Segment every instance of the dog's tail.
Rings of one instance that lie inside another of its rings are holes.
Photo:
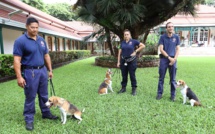
[[[85,108],[83,108],[82,112],[85,112]]]

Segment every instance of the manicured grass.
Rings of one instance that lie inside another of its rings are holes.
[[[119,94],[115,93],[120,89],[120,84],[121,78],[120,74],[116,72],[113,78],[113,90],[116,92],[106,95],[98,95],[97,91],[100,84],[104,79],[107,68],[98,67],[94,65],[94,58],[90,58],[75,62],[54,70],[54,76],[53,81],[55,89],[56,95],[67,99],[80,109],[86,108],[83,114],[83,119],[82,123],[78,125],[78,121],[75,119],[68,119],[66,125],[61,125],[60,120],[54,121],[42,119],[37,100],[36,102],[36,111],[34,124],[35,128],[32,133],[51,134],[65,134],[78,133],[82,134],[87,133],[99,134],[112,133],[122,134],[127,133],[174,134],[178,133],[185,134],[197,133],[202,134],[211,134],[215,132],[215,127],[214,122],[215,112],[213,108],[211,109],[207,107],[211,106],[215,106],[214,101],[215,92],[214,90],[215,84],[214,80],[215,72],[215,57],[179,57],[178,62],[177,79],[184,79],[187,83],[197,95],[205,107],[192,107],[189,105],[182,105],[182,98],[178,88],[177,93],[176,102],[169,102],[170,93],[169,78],[168,73],[166,76],[164,93],[162,99],[158,101],[155,99],[157,90],[158,74],[158,68],[138,68],[137,71],[138,91],[137,96],[133,97],[131,94],[130,80],[127,88],[127,92],[123,94]],[[0,102],[1,106],[0,111],[0,129],[2,134],[7,134],[28,133],[25,129],[25,123],[22,114],[23,110],[24,98],[23,90],[17,86],[16,80],[11,81],[0,84]],[[52,108],[51,110],[53,114],[60,116],[59,110],[56,108]]]

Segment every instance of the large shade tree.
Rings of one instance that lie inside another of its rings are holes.
[[[72,6],[67,3],[62,3],[64,2],[60,3],[46,4],[42,1],[44,0],[20,0],[23,2],[44,12],[46,12],[46,13],[59,19],[65,21],[70,21],[76,19],[75,17],[75,13],[73,12],[72,11]]]
[[[44,0],[20,0],[23,2],[27,4],[40,10],[44,12],[47,12],[46,7],[44,6],[46,6],[44,2],[42,1]]]
[[[70,21],[75,19],[74,15],[75,16],[74,12],[72,12],[72,7],[67,3],[56,3],[52,4],[47,4],[47,13],[61,20],[66,21]]]
[[[201,0],[78,0],[74,8],[78,10],[78,15],[83,21],[94,24],[98,24],[102,26],[107,32],[112,32],[120,37],[120,39],[123,39],[123,33],[124,29],[128,29],[131,31],[132,37],[137,39],[139,35],[145,34],[145,40],[147,36],[150,29],[158,25],[167,20],[175,15],[179,12],[181,13],[195,15],[196,10],[195,5],[203,1]]]

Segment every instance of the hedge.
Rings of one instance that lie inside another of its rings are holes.
[[[138,58],[137,62],[137,66],[140,68],[149,67],[157,67],[159,64],[159,57],[154,55],[145,55],[143,56]],[[95,65],[104,67],[115,68],[117,67],[117,58],[112,56],[103,56],[101,57],[96,57],[95,61]]]
[[[3,77],[7,76],[11,76],[14,75],[13,62],[13,56],[11,55],[2,55],[1,53],[0,58],[0,78]]]
[[[67,62],[78,59],[91,56],[90,55],[90,50],[72,50],[68,51],[53,52],[49,52],[52,62],[52,64],[53,66],[57,64]],[[0,54],[0,78],[1,78],[9,76],[14,76],[15,74],[13,66],[13,55],[9,54]]]

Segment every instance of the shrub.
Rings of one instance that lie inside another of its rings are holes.
[[[85,57],[89,57],[90,55],[90,50],[71,50],[67,51],[60,51],[58,52],[54,51],[49,53],[52,61],[53,66],[54,65],[60,63],[67,62],[72,60],[81,58]]]
[[[85,57],[89,57],[91,53],[90,54],[90,50],[69,50],[71,51],[66,51],[68,54],[69,52],[72,58],[77,59]]]
[[[146,43],[145,41],[145,46],[146,46],[142,53],[144,54],[142,55],[157,55],[158,47],[159,35],[155,34],[156,33],[152,33],[148,35],[147,38]],[[143,36],[139,36],[141,37],[138,39],[142,40]]]
[[[60,63],[72,61],[72,60],[82,58],[91,56],[90,55],[90,50],[74,50],[70,51],[66,51],[52,52],[49,53],[52,61],[53,66],[54,65]],[[2,54],[1,56],[0,54],[0,78],[3,77],[10,76],[14,76],[15,74],[15,72],[13,66],[13,55],[6,55]]]
[[[3,77],[7,76],[11,76],[14,75],[13,62],[13,56],[11,55],[0,55],[0,78]]]
[[[139,58],[138,58],[137,62],[137,66],[141,68],[144,67],[157,67],[159,64],[159,57],[154,55],[147,55],[143,56]],[[116,67],[117,63],[117,58],[112,56],[103,56],[101,57],[97,57],[95,60],[95,65],[105,67],[116,68],[117,66]]]
[[[159,59],[159,57],[154,55],[145,55],[141,57],[137,60],[142,61],[151,61]]]

